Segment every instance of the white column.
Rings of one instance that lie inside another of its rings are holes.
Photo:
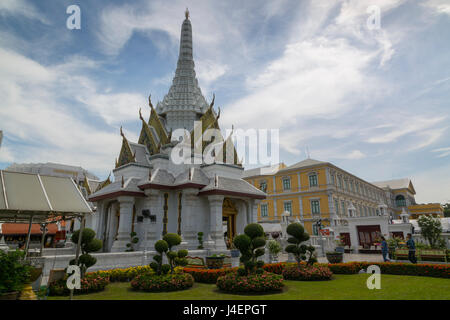
[[[261,201],[262,200],[253,200],[253,202],[251,206],[251,216],[250,214],[251,220],[250,219],[249,223],[257,223],[258,221],[258,206]]]
[[[183,240],[188,244],[188,249],[197,249],[198,245],[197,233],[203,230],[199,230],[199,224],[197,223],[198,215],[198,189],[190,188],[186,189],[183,189],[181,217],[181,232]]]
[[[154,250],[154,243],[162,238],[162,231],[163,207],[162,198],[161,194],[159,190],[151,189],[146,189],[145,193],[147,197],[143,210],[150,210],[150,215],[156,216],[156,221],[151,222],[149,217],[144,217],[144,240],[140,246],[140,250],[145,250],[149,251]]]
[[[224,239],[223,227],[222,218],[222,212],[224,196],[220,195],[213,195],[208,197],[210,208],[210,228],[209,233],[211,237],[215,244],[215,250],[227,250],[226,245]]]
[[[132,221],[134,198],[132,197],[120,197],[118,198],[120,209],[120,215],[118,233],[116,240],[115,240],[111,249],[112,252],[122,252],[127,249],[126,244],[131,242],[130,235],[132,228]]]

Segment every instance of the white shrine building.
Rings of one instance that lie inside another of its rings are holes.
[[[139,239],[136,250],[153,250],[155,242],[166,233],[179,233],[182,237],[184,246],[189,249],[197,249],[199,243],[197,237],[198,232],[204,232],[205,250],[222,251],[227,249],[227,240],[231,240],[236,234],[242,233],[245,226],[250,223],[257,222],[257,209],[259,201],[265,198],[266,194],[242,179],[244,170],[237,157],[234,146],[230,138],[226,139],[220,153],[212,153],[219,160],[207,165],[194,151],[194,146],[200,146],[202,153],[209,144],[194,137],[194,126],[203,133],[208,129],[219,129],[218,120],[220,113],[214,110],[214,100],[208,104],[199,87],[194,67],[192,39],[192,27],[187,10],[186,17],[182,24],[179,56],[175,75],[168,93],[155,109],[149,99],[151,114],[147,123],[140,113],[142,129],[137,143],[129,141],[122,132],[122,147],[113,172],[114,182],[107,184],[89,195],[89,200],[96,204],[96,216],[88,226],[95,230],[98,238],[103,240],[105,252],[121,252],[127,250],[127,245],[130,241],[130,233],[136,232]],[[183,144],[196,155],[182,154],[189,161],[178,164],[171,160],[171,151]],[[179,128],[188,130],[193,141],[187,144],[187,134],[180,140],[172,137],[172,132]],[[232,151],[231,161],[220,161],[218,154],[225,154],[225,150]]]

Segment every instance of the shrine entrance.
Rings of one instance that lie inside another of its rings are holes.
[[[233,240],[236,235],[236,217],[238,212],[233,202],[229,198],[225,198],[223,204],[223,212],[222,210],[223,215],[222,220],[225,227],[226,225],[226,232],[224,232],[224,239],[227,246],[227,249],[230,249]]]

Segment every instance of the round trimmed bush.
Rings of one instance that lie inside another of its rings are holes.
[[[156,251],[160,253],[167,252],[168,250],[168,243],[166,241],[162,240],[158,240],[155,244],[154,246]]]
[[[303,240],[301,241],[303,242],[309,240],[309,236],[305,231],[303,227],[300,223],[293,223],[289,225],[288,226],[286,230],[287,234],[288,234],[295,238]]]
[[[236,248],[238,248],[241,252],[245,251],[250,247],[251,243],[251,238],[245,234],[241,234],[241,235],[236,236],[233,241],[234,244]]]
[[[244,233],[252,239],[256,238],[257,237],[264,237],[264,231],[263,227],[260,224],[254,223],[250,224],[248,224],[244,229]]]
[[[149,292],[160,292],[175,291],[187,289],[193,286],[194,282],[194,278],[190,274],[186,273],[177,273],[173,274],[169,274],[157,276],[158,275],[152,275],[144,274],[136,276],[131,282],[131,287],[135,290],[139,290]]]
[[[284,285],[282,276],[270,273],[254,274],[244,276],[240,276],[238,270],[238,273],[230,273],[224,276],[218,278],[216,284],[219,289],[226,292],[235,293],[258,293],[277,292],[281,291]]]
[[[314,281],[331,280],[333,274],[330,269],[326,266],[316,265],[310,266],[312,265],[305,265],[286,265],[282,272],[283,277],[287,280],[308,281]]]
[[[163,236],[163,240],[167,242],[170,249],[172,247],[180,244],[182,239],[181,239],[180,235],[179,235],[175,233],[167,233],[167,234]]]

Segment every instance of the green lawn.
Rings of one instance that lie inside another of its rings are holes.
[[[392,300],[435,299],[450,300],[450,279],[409,276],[381,275],[381,289],[368,290],[365,283],[369,275],[361,274],[358,275],[334,275],[334,279],[330,281],[316,282],[285,281],[285,288],[283,292],[278,294],[258,295],[238,295],[226,294],[218,291],[215,285],[197,283],[189,290],[165,293],[150,293],[131,291],[129,283],[111,283],[103,292],[85,295],[77,295],[73,299],[96,300],[214,300],[238,300],[242,299],[267,300],[311,300],[315,299],[322,300],[348,300],[352,299],[369,300],[383,299]],[[49,300],[68,299],[68,297],[49,297]]]

